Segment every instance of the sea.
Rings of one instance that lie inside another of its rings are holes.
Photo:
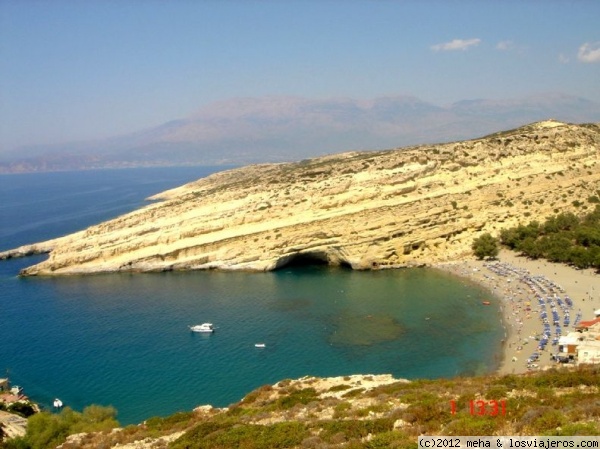
[[[230,272],[177,272],[142,274],[108,274],[62,277],[18,277],[19,270],[44,259],[45,255],[0,261],[0,378],[8,375],[13,385],[20,385],[31,399],[51,412],[54,397],[78,411],[91,404],[116,407],[121,425],[138,423],[152,416],[165,416],[206,404],[221,408],[231,405],[259,386],[305,376],[341,376],[355,374],[391,374],[398,378],[446,378],[487,373],[498,368],[501,357],[503,332],[499,311],[481,304],[491,293],[477,285],[435,269],[418,268],[361,272],[325,266],[295,266],[268,273]],[[148,196],[222,170],[212,167],[179,167],[4,175],[0,176],[0,251],[65,235],[139,208],[148,203]],[[212,322],[217,330],[212,334],[191,333],[188,325]]]

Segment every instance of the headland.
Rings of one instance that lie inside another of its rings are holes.
[[[64,237],[0,253],[0,259],[49,251],[49,259],[22,271],[22,275],[63,275],[108,272],[137,272],[211,269],[269,271],[300,261],[314,261],[360,269],[373,269],[423,265],[458,260],[470,254],[472,240],[486,231],[496,236],[501,229],[557,213],[577,210],[577,205],[595,195],[600,178],[600,128],[597,124],[575,125],[550,120],[472,140],[389,150],[344,153],[292,163],[256,165],[218,173],[152,197],[156,202],[133,212]]]

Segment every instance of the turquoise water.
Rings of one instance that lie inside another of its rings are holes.
[[[359,373],[390,373],[398,377],[445,377],[489,371],[497,366],[502,332],[497,311],[480,305],[488,292],[436,270],[420,269],[362,272],[318,266],[290,268],[271,273],[234,273],[210,272],[143,274],[120,274],[59,278],[17,278],[18,269],[36,261],[31,258],[0,262],[0,370],[9,368],[13,383],[21,384],[33,399],[48,406],[56,396],[77,410],[91,403],[116,406],[121,423],[126,424],[208,403],[226,407],[260,385],[306,375],[329,376]],[[73,222],[100,220],[102,206],[78,214],[77,207],[95,198],[98,204],[107,204],[105,215],[125,212],[117,207],[137,208],[144,196],[187,181],[184,177],[198,174],[180,169],[164,169],[151,172],[141,170],[71,175],[63,194],[68,195],[79,182],[83,193],[91,181],[107,184],[105,190],[97,186],[64,203],[64,211],[57,214],[48,199],[36,201],[34,197],[48,195],[48,189],[32,189],[34,185],[59,182],[60,176],[30,175],[21,187],[25,202],[38,205],[32,219],[23,219],[24,209],[16,198],[5,196],[6,201],[16,203],[15,208],[5,207],[0,229],[3,249],[28,235],[35,242],[46,226],[36,224],[36,220],[53,223],[56,233],[72,231]],[[210,320],[218,328],[213,335],[192,334],[186,326]],[[121,182],[131,191],[127,204],[119,206],[111,198]],[[19,176],[0,177],[0,187],[14,185]],[[52,195],[60,199],[62,190],[57,187]],[[258,342],[267,344],[263,349],[253,347]]]

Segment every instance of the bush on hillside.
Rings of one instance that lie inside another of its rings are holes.
[[[20,402],[20,401],[12,404],[7,407],[7,411],[18,415],[27,418],[35,414],[35,410],[32,404],[28,402]]]
[[[492,236],[488,233],[484,233],[473,241],[472,248],[475,255],[478,259],[494,258],[498,255],[499,249],[498,240]]]
[[[82,414],[66,407],[58,414],[53,414],[49,412],[41,412],[28,417],[27,431],[25,437],[18,439],[10,440],[9,448],[30,449],[43,449],[56,447],[64,442],[68,435],[86,432],[96,432],[111,429],[120,426],[116,419],[116,410],[112,407],[102,407],[95,404],[85,408]]]

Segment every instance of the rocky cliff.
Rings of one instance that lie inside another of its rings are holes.
[[[590,196],[597,195],[600,188],[600,124],[577,125],[545,121],[478,139],[452,143],[373,152],[352,152],[291,163],[256,165],[218,173],[153,197],[156,202],[136,211],[68,236],[2,253],[0,259],[39,252],[50,252],[48,260],[24,270],[23,275],[59,275],[104,272],[213,269],[236,270],[273,270],[295,262],[319,262],[362,269],[417,265],[456,259],[469,254],[473,239],[485,231],[496,235],[500,229],[563,211],[585,207]]]

